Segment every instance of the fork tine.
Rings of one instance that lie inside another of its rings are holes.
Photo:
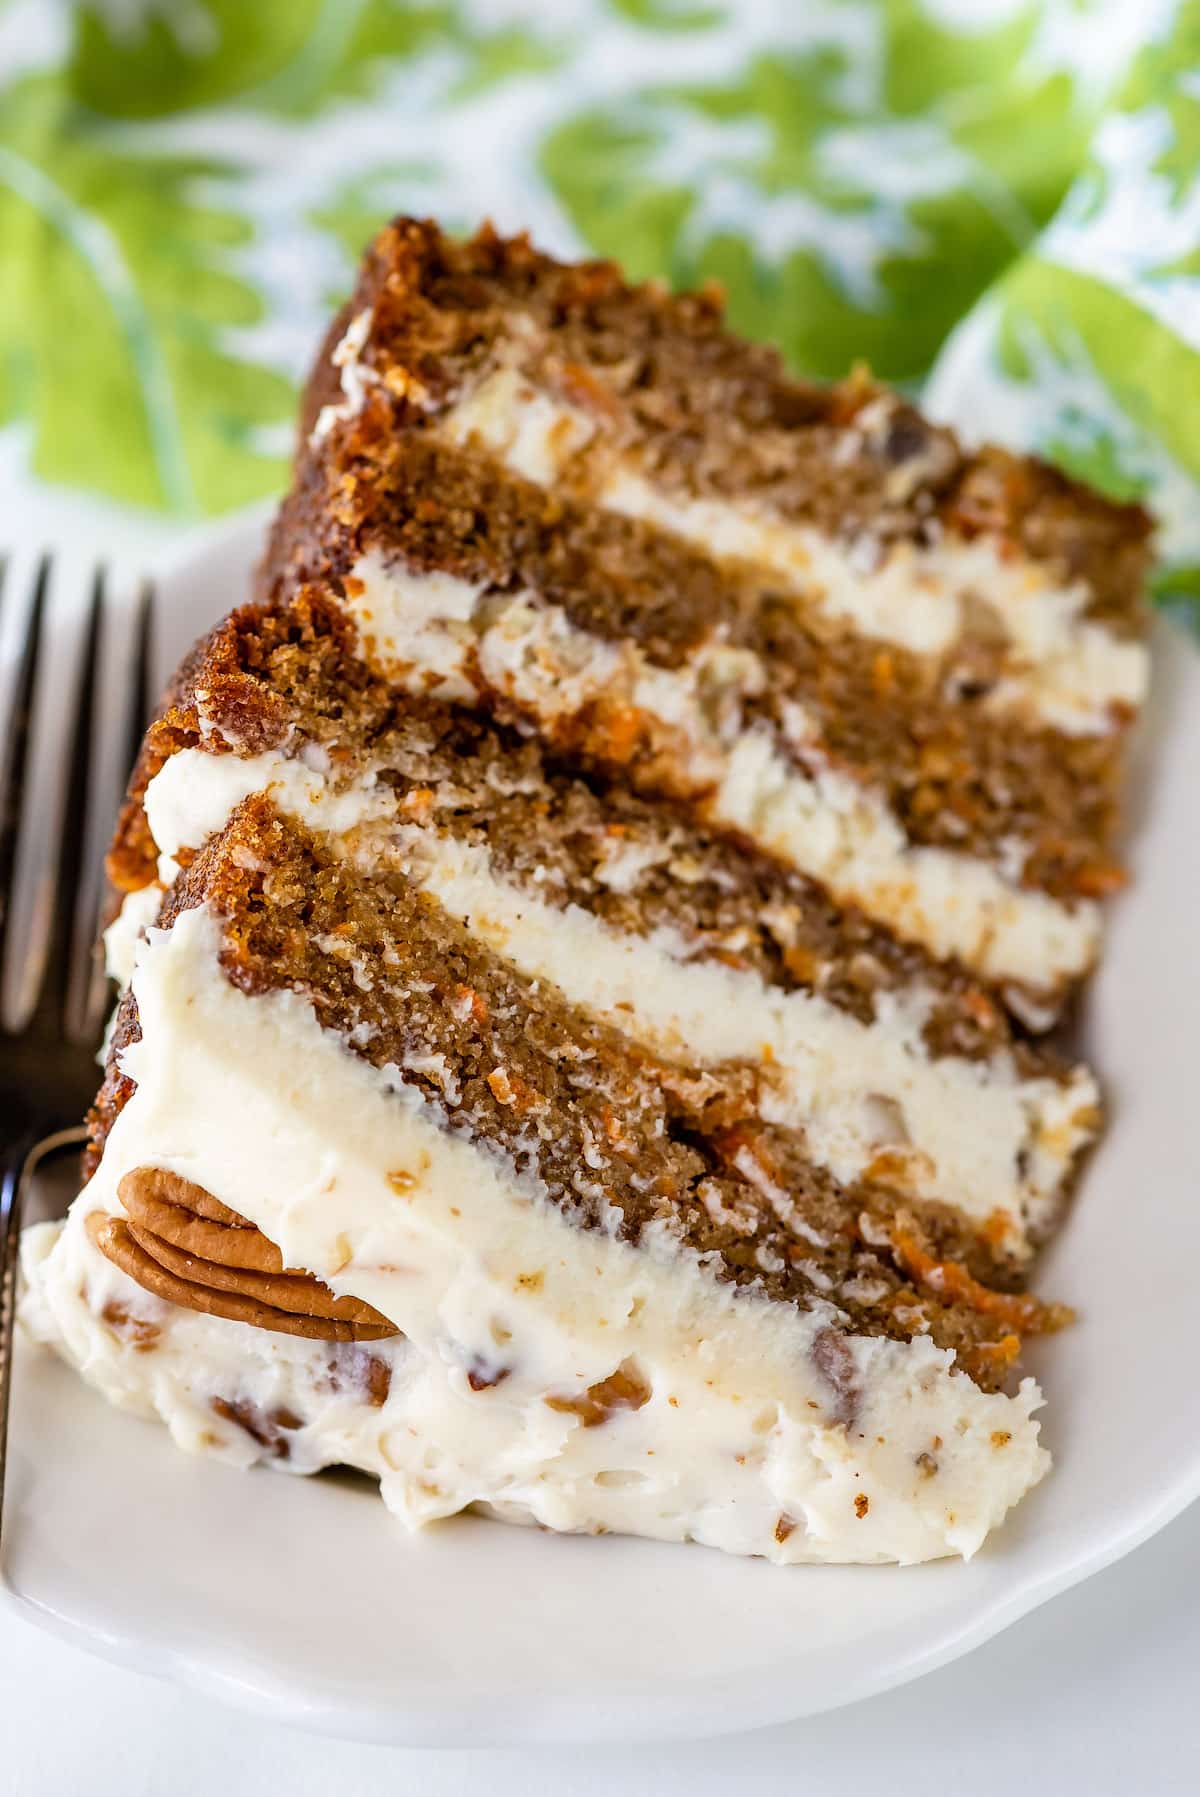
[[[88,1043],[98,1035],[107,1003],[107,980],[97,941],[107,894],[103,860],[144,720],[143,676],[151,614],[151,594],[147,587],[119,590],[111,579],[99,589],[97,612],[98,641],[86,765],[86,808],[63,1026],[70,1042]]]
[[[7,553],[0,571],[0,821],[6,833],[15,819],[15,782],[19,774],[20,716],[27,699],[28,682],[31,677],[34,633],[45,575],[46,557],[40,550]]]
[[[82,814],[70,776],[80,682],[94,599],[94,573],[76,559],[47,563],[33,616],[37,629],[31,640],[33,684],[26,749],[20,774],[20,798],[0,982],[0,1025],[16,1034],[30,1023],[42,989],[56,919],[70,904],[68,887],[59,880],[63,832],[70,800],[73,813]]]
[[[16,550],[5,555],[0,592],[0,972],[2,968],[2,949],[11,904],[24,765],[27,759],[30,704],[37,659],[49,559],[41,550]]]
[[[135,709],[130,721],[131,731],[128,756],[130,768],[140,750],[143,737],[161,701],[167,682],[157,673],[157,658],[160,648],[154,607],[155,589],[151,582],[143,580],[139,604],[136,650]]]

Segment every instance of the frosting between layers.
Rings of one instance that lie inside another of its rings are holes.
[[[371,658],[377,665],[420,668],[431,696],[448,702],[475,698],[475,690],[465,673],[476,634],[472,619],[485,588],[435,570],[419,577],[401,573],[399,603],[389,588],[389,577],[382,559],[373,554],[359,561],[348,580],[346,604],[355,616],[364,645],[369,645]]]
[[[156,921],[162,897],[162,888],[157,884],[151,884],[126,894],[117,915],[104,931],[103,937],[106,973],[122,990],[129,985],[133,970],[136,948],[146,928]]]
[[[362,359],[362,352],[369,337],[373,319],[373,308],[368,308],[355,315],[331,355],[332,364],[339,369],[343,400],[322,407],[310,436],[310,442],[315,445],[321,443],[338,424],[349,421],[360,413],[365,403],[368,387],[380,380],[377,372]]]
[[[86,1215],[99,1208],[120,1216],[119,1179],[137,1165],[160,1166],[200,1185],[259,1227],[293,1264],[383,1311],[407,1337],[386,1404],[371,1418],[312,1419],[300,1393],[293,1404],[307,1434],[298,1468],[342,1460],[380,1472],[384,1501],[412,1527],[477,1503],[557,1529],[614,1530],[704,1543],[782,1561],[913,1561],[972,1551],[1049,1465],[1030,1415],[1041,1399],[1030,1379],[1015,1398],[984,1394],[924,1337],[907,1344],[833,1334],[829,1306],[802,1311],[717,1283],[697,1258],[662,1230],[638,1246],[569,1224],[527,1175],[445,1127],[445,1116],[391,1070],[374,1070],[348,1052],[295,992],[246,996],[219,972],[219,928],[201,906],[140,945],[133,982],[143,1034],[121,1061],[137,1087],[111,1130],[100,1167],[50,1250],[42,1237],[28,1256],[27,1323],[115,1400],[163,1414],[183,1446],[213,1446],[196,1419],[212,1401],[261,1403],[261,1381],[294,1379],[301,1350],[228,1335],[240,1325],[170,1313],[167,1331],[186,1331],[172,1360],[103,1329],[103,1294],[116,1289],[130,1314],[156,1302],[116,1271],[87,1262]]]
[[[1078,1067],[1066,1082],[1020,1077],[1007,1053],[980,1063],[960,1057],[931,1058],[921,1032],[934,998],[926,986],[878,995],[875,1022],[868,1027],[818,994],[772,988],[755,973],[695,959],[680,933],[661,929],[646,937],[614,931],[578,904],[560,905],[498,876],[484,847],[400,820],[392,788],[375,785],[369,768],[343,789],[332,788],[323,774],[277,752],[242,758],[188,749],[174,754],[146,789],[146,813],[168,879],[181,848],[200,848],[250,792],[268,792],[277,807],[336,839],[333,846],[368,873],[390,863],[431,894],[479,939],[526,975],[556,985],[569,1003],[586,1008],[669,1056],[715,1063],[740,1059],[771,1064],[764,1117],[803,1130],[809,1152],[844,1182],[860,1177],[882,1151],[903,1168],[908,1191],[952,1204],[981,1224],[1008,1220],[1007,1243],[1019,1254],[1047,1228],[1074,1157],[1090,1136],[1085,1116],[1099,1098],[1090,1073]]]
[[[940,958],[956,957],[992,982],[1011,981],[1046,995],[1088,971],[1100,947],[1100,908],[1093,900],[1067,905],[1045,893],[1022,888],[990,862],[949,850],[911,843],[879,794],[823,762],[799,707],[792,707],[797,744],[806,757],[805,770],[784,756],[768,729],[740,730],[738,693],[755,690],[755,657],[717,645],[701,651],[680,671],[652,667],[630,644],[612,645],[574,627],[561,610],[521,593],[470,624],[483,590],[445,575],[420,576],[371,552],[358,561],[345,603],[360,624],[364,653],[386,677],[424,690],[432,673],[439,683],[476,665],[491,686],[550,728],[594,705],[628,706],[658,725],[690,784],[713,789],[705,804],[713,823],[734,828],[825,886],[841,904],[852,904]],[[1021,844],[1012,845],[1019,875]]]
[[[674,498],[643,475],[632,458],[613,463],[589,494],[599,506],[656,525],[716,557],[753,562],[823,612],[865,634],[922,654],[939,655],[951,649],[964,631],[968,604],[984,604],[1011,646],[1011,672],[989,699],[992,709],[1025,708],[1043,724],[1084,735],[1112,730],[1112,707],[1140,707],[1149,681],[1145,646],[1124,641],[1083,617],[1089,590],[1079,581],[1063,586],[1033,560],[1004,553],[1002,545],[985,536],[970,540],[947,535],[936,545],[894,544],[843,544],[806,525],[784,520],[756,502]],[[438,418],[435,428],[455,444],[479,443],[514,473],[544,487],[566,478],[572,456],[603,436],[597,419],[541,390],[516,370],[506,366],[489,375]]]

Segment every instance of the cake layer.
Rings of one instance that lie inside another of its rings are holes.
[[[797,556],[806,602],[852,613],[871,602],[871,582],[889,545],[907,545],[949,571],[944,590],[927,581],[925,607],[902,619],[885,602],[878,628],[918,647],[936,647],[962,632],[961,592],[981,583],[970,554],[991,548],[1000,564],[1027,577],[996,592],[997,624],[1028,666],[1062,646],[1056,627],[1097,624],[1117,643],[1137,633],[1149,521],[1137,507],[1113,505],[1045,464],[991,448],[972,454],[902,401],[859,376],[830,389],[792,380],[772,347],[742,341],[725,331],[716,290],[672,296],[655,283],[629,288],[611,262],[565,266],[534,250],[525,239],[503,240],[486,229],[467,244],[448,239],[431,223],[398,218],[369,248],[355,295],[332,326],[309,393],[306,424],[319,443],[336,436],[382,400],[445,425],[449,440],[485,435],[531,479],[550,483],[569,461],[599,462],[593,474],[637,477],[678,504],[729,502],[741,518],[775,533],[780,572],[795,569],[786,552],[790,543],[856,546],[847,577],[852,597],[828,596]],[[720,512],[710,509],[692,534],[708,547]],[[731,554],[772,564],[771,550],[738,542]],[[637,505],[617,487],[619,508],[633,512]],[[955,557],[967,553],[963,579],[956,578]]]
[[[391,867],[431,896],[493,952],[654,1052],[691,1066],[742,1060],[757,1067],[761,1116],[805,1131],[811,1156],[842,1180],[868,1175],[899,1194],[950,1203],[979,1232],[992,1272],[1023,1257],[1053,1223],[1080,1155],[1100,1122],[1092,1076],[1012,1038],[999,1009],[968,979],[901,947],[861,917],[840,912],[798,876],[697,826],[686,809],[579,779],[500,727],[433,704],[408,705],[388,724],[384,701],[341,663],[330,617],[319,608],[242,616],[218,635],[194,674],[207,703],[203,728],[187,693],[149,737],[153,771],[125,824],[122,878],[147,880],[156,854],[163,879],[220,828],[243,797],[258,791],[323,836],[329,851],[365,874]],[[289,692],[285,671],[298,637],[307,641],[305,693]],[[230,670],[236,665],[263,683],[256,709]],[[321,644],[330,660],[324,685],[314,675]],[[231,752],[267,740],[267,720],[281,747]]]
[[[912,539],[891,537],[887,490],[881,495],[882,535],[862,534],[847,543],[747,498],[733,457],[726,474],[732,497],[703,498],[667,480],[651,455],[630,453],[620,428],[601,406],[598,417],[570,405],[503,364],[451,405],[438,427],[452,443],[483,447],[515,474],[548,487],[575,483],[601,509],[651,525],[724,561],[749,565],[825,617],[845,624],[867,639],[935,657],[949,654],[962,669],[988,681],[987,710],[1014,710],[1066,731],[1105,732],[1114,726],[1112,709],[1139,702],[1143,689],[1143,661],[1136,647],[1102,626],[1080,620],[1088,605],[1088,590],[1012,553],[1011,542],[967,533],[957,541],[942,519]],[[861,394],[848,397],[849,429],[827,448],[834,459],[876,451],[887,460],[889,442],[902,441],[906,453],[893,478],[919,482],[925,470],[911,467],[925,455],[944,465],[954,456],[947,437],[925,425],[901,402],[864,384]],[[995,469],[997,485],[1012,470]]]
[[[973,1550],[1043,1470],[1030,1380],[1011,1398],[996,1390],[1019,1331],[1060,1320],[1033,1300],[988,1291],[933,1253],[924,1212],[903,1217],[866,1187],[848,1194],[807,1165],[799,1137],[738,1122],[735,1081],[680,1077],[635,1055],[615,1032],[587,1024],[467,942],[460,927],[394,877],[370,890],[255,799],[178,880],[160,929],[143,942],[114,1046],[123,1084],[107,1119],[101,1164],[57,1239],[30,1245],[26,1319],[115,1400],[165,1416],[181,1444],[308,1470],[337,1459],[379,1474],[386,1502],[412,1525],[476,1504],[559,1529],[624,1530],[790,1560],[910,1561]],[[276,1243],[283,1261],[385,1316],[405,1339],[349,1349],[276,1335],[160,1301],[99,1252],[94,1235],[123,1214],[122,1182],[147,1167],[189,1181]]]
[[[221,964],[227,978],[246,991],[306,994],[327,1027],[394,1081],[421,1091],[453,1131],[478,1137],[528,1171],[556,1203],[587,1226],[617,1231],[637,1244],[647,1229],[671,1232],[714,1260],[716,1276],[760,1287],[778,1301],[807,1302],[815,1292],[841,1303],[859,1330],[907,1335],[916,1325],[959,1353],[977,1379],[1002,1379],[1022,1330],[1054,1325],[1057,1316],[1024,1296],[981,1291],[964,1304],[936,1299],[941,1274],[917,1273],[921,1295],[912,1289],[910,1241],[944,1265],[970,1253],[970,1232],[950,1207],[904,1199],[872,1179],[842,1183],[813,1161],[804,1135],[762,1117],[762,1068],[730,1059],[707,1069],[665,1061],[511,964],[396,867],[352,868],[336,850],[259,796],[245,801],[174,885],[162,916],[171,925],[199,904],[221,919]],[[128,996],[119,1015],[95,1126],[104,1166],[110,1131],[132,1096],[128,1067],[138,1056],[139,1005]],[[864,1274],[875,1295],[863,1302],[859,1285]],[[288,1245],[267,1231],[286,1261]]]
[[[718,827],[747,836],[931,954],[959,958],[1001,989],[1029,1023],[1047,1023],[1096,957],[1100,898],[1121,880],[1111,857],[1122,734],[1145,690],[1138,596],[1146,523],[1133,508],[1112,508],[1044,468],[990,452],[972,459],[898,401],[859,382],[827,393],[789,382],[771,355],[727,338],[707,303],[622,287],[612,268],[565,269],[518,243],[449,244],[430,228],[400,222],[377,241],[341,337],[332,337],[309,390],[309,437],[263,573],[267,589],[288,592],[304,577],[337,579],[379,671],[407,687],[469,702],[479,693],[529,720],[565,752],[616,767],[645,790],[689,793]]]
[[[490,698],[531,721],[556,748],[606,768],[623,768],[642,791],[686,794],[711,826],[738,835],[825,887],[837,904],[854,907],[936,957],[957,959],[1001,990],[1006,1000],[1031,1026],[1054,1021],[1066,991],[1089,971],[1100,948],[1100,907],[1077,892],[1069,899],[1024,882],[1039,860],[1032,838],[1022,837],[1012,803],[1012,836],[997,837],[993,858],[919,841],[878,786],[837,765],[802,702],[787,702],[776,721],[749,722],[741,713],[735,687],[746,668],[719,646],[684,672],[653,669],[627,645],[599,644],[523,594],[478,614],[478,589],[440,574],[431,592],[403,568],[366,558],[347,582],[348,609],[362,627],[365,654],[386,678],[426,689],[462,698],[454,678],[476,676]],[[1112,864],[1092,858],[1077,871],[1093,892],[1119,878]],[[1044,814],[1039,817],[1051,864],[1070,839],[1055,834]],[[1023,789],[1038,810],[1035,786]],[[943,830],[954,812],[938,812]]]
[[[362,521],[345,530],[338,464],[322,462],[326,497],[300,490],[289,502],[277,534],[315,575],[338,578],[380,664],[468,699],[480,674],[495,682],[505,642],[535,633],[544,654],[556,649],[572,682],[557,704],[564,717],[584,709],[601,682],[624,684],[613,700],[645,712],[661,733],[688,708],[691,769],[679,742],[679,778],[702,787],[712,782],[708,760],[750,726],[787,742],[797,734],[789,719],[798,707],[806,717],[802,743],[877,795],[917,842],[1013,861],[1013,842],[1028,840],[1028,879],[1064,898],[1095,887],[1111,829],[1120,732],[1072,733],[1016,719],[995,708],[998,680],[982,646],[952,669],[903,648],[887,647],[804,612],[746,567],[726,565],[657,531],[508,475],[479,453],[451,448],[417,428],[379,449],[375,466],[356,471],[354,499]]]

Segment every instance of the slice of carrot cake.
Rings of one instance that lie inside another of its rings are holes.
[[[1017,1377],[1024,1340],[1067,1319],[1022,1288],[1101,1124],[1094,1075],[1030,1033],[1051,1024],[1096,957],[1101,897],[1119,881],[1112,845],[1123,739],[1145,684],[1140,600],[1147,522],[1032,463],[960,446],[864,379],[823,391],[788,380],[773,353],[730,338],[712,298],[627,288],[610,265],[566,267],[486,232],[465,246],[401,220],[376,241],[310,382],[295,478],[261,572],[261,594],[196,645],[145,740],[109,863],[124,904],[107,940],[122,996],[92,1122],[87,1182],[66,1223],[28,1235],[24,1319],[115,1402],[164,1419],[181,1446],[303,1472],[343,1462],[377,1474],[386,1503],[412,1525],[471,1506],[560,1529],[628,1531],[791,1561],[904,1561],[971,1553],[1045,1470],[1034,1381]]]

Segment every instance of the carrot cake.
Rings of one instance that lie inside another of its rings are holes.
[[[92,1123],[87,1182],[66,1223],[28,1233],[24,1320],[115,1402],[164,1419],[182,1447],[303,1471],[343,1462],[377,1475],[386,1503],[412,1526],[470,1507],[559,1529],[685,1538],[781,1561],[917,1561],[974,1549],[1046,1469],[1022,1343],[1068,1318],[1024,1289],[1035,1249],[1053,1229],[1102,1116],[1094,1075],[1039,1039],[1095,958],[1102,896],[1119,881],[1112,844],[1122,743],[1145,679],[1139,598],[1147,525],[1036,464],[976,454],[862,379],[829,392],[789,381],[773,355],[727,336],[713,298],[626,288],[610,265],[563,266],[486,232],[464,246],[404,220],[381,233],[310,382],[295,476],[260,575],[261,592],[196,646],[147,734],[109,862],[124,904],[107,940],[122,992]]]

